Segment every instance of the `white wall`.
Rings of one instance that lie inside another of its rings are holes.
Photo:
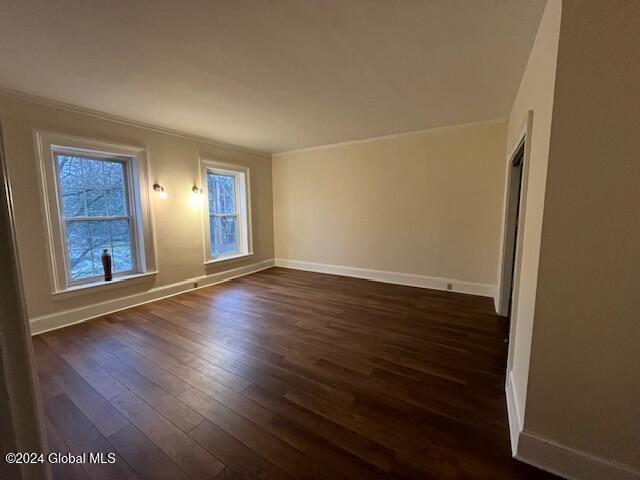
[[[635,1],[567,0],[563,4],[545,204],[525,424],[525,430],[576,454],[582,462],[595,464],[588,474],[578,478],[640,478],[640,134],[640,3]],[[606,470],[596,475],[596,464]]]
[[[510,349],[508,393],[511,428],[518,458],[566,477],[581,479],[640,479],[640,315],[637,308],[640,289],[640,216],[638,210],[640,175],[638,123],[640,116],[639,76],[640,40],[640,3],[627,1],[549,0],[509,122],[509,145],[513,144],[521,121],[529,108],[534,111],[523,252]]]
[[[512,383],[509,390],[511,413],[514,418],[510,427],[517,432],[523,428],[525,415],[531,339],[534,326],[534,311],[538,271],[538,265],[547,173],[547,167],[551,130],[558,43],[560,27],[561,4],[559,0],[550,0],[546,6],[522,81],[509,118],[507,141],[509,151],[513,150],[519,140],[520,133],[529,111],[533,111],[532,133],[529,142],[530,154],[526,168],[528,175],[524,180],[523,203],[525,211],[521,214],[522,232],[522,246],[512,310],[510,340],[508,381]]]
[[[275,155],[273,161],[275,251],[278,259],[451,279],[456,283],[473,282],[489,286],[485,291],[493,294],[500,228],[506,125],[503,121],[435,130]]]

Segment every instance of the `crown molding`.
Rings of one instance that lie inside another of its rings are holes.
[[[503,123],[509,120],[505,117],[500,117],[478,121],[389,134],[339,142],[306,147],[273,153],[218,141],[213,139],[129,118],[43,97],[26,93],[0,86],[0,95],[28,102],[62,110],[85,115],[104,120],[190,140],[226,149],[262,156],[278,157],[286,155],[333,148],[388,139],[398,138],[470,127]]]
[[[334,143],[319,145],[284,151],[279,152],[272,154],[272,157],[276,157],[319,150],[328,149],[383,140],[413,136],[430,133],[434,133],[451,130],[488,125],[503,123],[507,123],[508,119],[505,117],[498,117],[496,118],[459,124],[450,125],[410,131],[371,137]]]
[[[192,134],[153,124],[99,111],[92,109],[54,100],[39,96],[29,94],[0,86],[0,95],[24,101],[57,109],[89,116],[100,119],[164,134],[182,138],[226,149],[263,156],[271,156],[270,152],[263,151],[241,146],[218,141],[213,139]]]

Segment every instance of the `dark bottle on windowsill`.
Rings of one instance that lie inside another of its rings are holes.
[[[110,252],[106,249],[104,249],[102,255],[102,263],[104,271],[104,277],[105,281],[112,281],[112,260]]]

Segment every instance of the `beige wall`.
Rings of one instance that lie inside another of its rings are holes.
[[[526,179],[524,179],[522,226],[519,270],[515,284],[509,358],[510,379],[519,409],[519,424],[524,425],[531,339],[533,328],[539,254],[550,139],[561,8],[560,0],[550,0],[546,6],[522,81],[509,118],[507,141],[509,151],[514,148],[529,111],[533,109],[533,119]]]
[[[506,123],[500,122],[441,129],[414,134],[276,155],[273,159],[274,213],[276,258],[447,278],[495,285],[501,215]]]
[[[37,393],[36,380],[36,370],[33,359],[33,346],[31,341],[22,287],[20,279],[15,246],[15,236],[10,209],[12,203],[6,180],[6,166],[3,146],[0,138],[0,270],[2,277],[0,288],[0,451],[3,455],[9,452],[31,452],[46,451],[45,430],[42,420],[42,412]],[[43,464],[8,464],[3,458],[0,462],[0,478],[20,480],[40,480],[47,479],[47,471],[51,469]]]
[[[640,3],[635,1],[566,0],[563,4],[555,98],[542,237],[525,427],[541,437],[611,463],[619,463],[635,470],[637,475],[624,478],[640,478],[640,134]]]
[[[270,157],[215,145],[84,114],[24,101],[8,96],[0,96],[0,117],[2,121],[6,154],[15,203],[15,216],[21,266],[26,289],[29,318],[33,318],[139,293],[192,278],[268,259],[273,258],[272,184]],[[53,298],[50,293],[45,234],[38,185],[33,129],[41,129],[118,143],[145,146],[150,166],[150,180],[164,184],[170,198],[164,201],[152,194],[151,200],[155,231],[158,273],[155,277],[137,280],[133,283],[115,285],[107,291],[83,294],[78,296]],[[195,181],[199,184],[199,155],[250,166],[253,240],[254,256],[248,259],[224,262],[205,268],[203,249],[202,219],[200,210],[189,205],[188,198]]]

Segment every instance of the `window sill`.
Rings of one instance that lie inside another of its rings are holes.
[[[230,260],[240,259],[249,257],[253,256],[253,252],[249,252],[251,253],[246,253],[230,255],[216,258],[214,259],[209,259],[204,262],[206,266],[207,265],[214,264]]]
[[[115,277],[110,281],[99,280],[88,283],[71,286],[63,290],[52,292],[52,296],[55,298],[65,297],[66,298],[78,295],[92,293],[112,289],[110,288],[122,287],[127,285],[134,281],[157,275],[157,271],[151,271],[149,272],[137,273]]]

